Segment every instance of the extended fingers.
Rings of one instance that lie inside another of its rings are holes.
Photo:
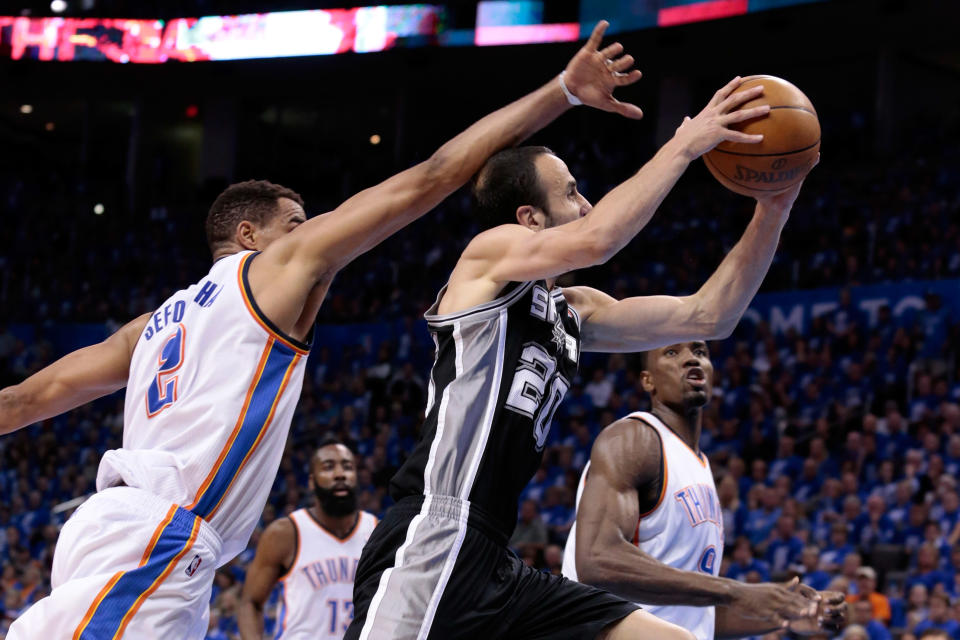
[[[734,142],[750,144],[756,144],[762,142],[763,138],[763,134],[748,134],[730,129],[726,129],[725,132],[724,139],[731,142]]]
[[[600,52],[601,55],[608,59],[612,59],[621,54],[625,50],[622,44],[618,42],[614,42],[606,47],[602,50]]]
[[[725,125],[735,123],[737,123],[767,115],[770,110],[770,105],[759,105],[761,106],[731,112],[721,117],[720,121]]]
[[[642,73],[638,70],[635,69],[626,73],[615,73],[613,76],[614,85],[618,87],[630,85],[641,79]]]
[[[728,96],[718,105],[722,112],[728,112],[751,100],[756,98],[763,94],[764,87],[760,84],[742,91],[733,93]]]
[[[627,54],[615,60],[611,60],[607,65],[610,70],[614,72],[623,72],[628,70],[634,65],[635,61],[632,55]]]
[[[740,76],[737,76],[716,92],[708,104],[708,106],[715,106],[719,104],[724,100],[741,84],[742,80]]]
[[[585,46],[588,49],[594,51],[598,49],[606,30],[609,26],[609,22],[605,20],[600,20],[594,28]]]
[[[614,99],[611,104],[613,111],[623,116],[633,119],[641,119],[643,116],[643,111],[637,106],[633,104],[619,101]]]

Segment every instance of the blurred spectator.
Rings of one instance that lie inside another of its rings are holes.
[[[817,590],[825,590],[832,578],[832,574],[820,568],[820,550],[817,546],[809,545],[803,548],[800,562],[796,568],[802,582]]]
[[[803,548],[803,541],[795,535],[795,519],[791,516],[783,515],[777,521],[776,528],[767,546],[767,553],[766,558],[773,572],[781,572],[786,570],[788,566],[799,559]]]
[[[509,542],[510,546],[520,551],[521,555],[532,550],[537,551],[543,549],[548,541],[547,528],[540,515],[538,504],[532,500],[526,500],[521,505],[518,523]]]
[[[770,569],[767,563],[754,558],[752,547],[749,539],[742,537],[736,540],[733,553],[733,561],[728,567],[725,575],[730,578],[747,582],[768,582],[770,578]]]
[[[850,613],[850,619],[852,623],[863,627],[867,633],[869,640],[892,640],[892,635],[885,625],[874,616],[870,603],[864,600],[853,603]]]
[[[877,575],[874,569],[863,565],[856,572],[857,593],[848,596],[848,601],[855,603],[863,601],[868,602],[872,608],[871,618],[879,620],[885,624],[889,623],[891,618],[890,602],[886,596],[876,591],[877,583]]]
[[[946,594],[932,593],[929,597],[929,610],[926,618],[918,623],[914,629],[914,633],[922,636],[924,632],[930,629],[942,630],[955,640],[960,636],[960,623],[952,617],[950,598]]]

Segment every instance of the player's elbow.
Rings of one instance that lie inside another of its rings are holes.
[[[443,193],[454,191],[464,184],[472,176],[468,172],[467,164],[463,158],[459,157],[445,145],[436,151],[426,160],[419,165],[420,191],[425,192],[436,190]]]
[[[687,311],[685,325],[692,329],[692,334],[700,339],[713,340],[721,340],[731,336],[739,320],[739,316],[724,312],[718,305],[707,300],[700,294],[696,294],[687,299]]]
[[[712,340],[722,340],[730,337],[733,333],[737,325],[738,319],[736,318],[719,318],[713,322],[707,339]]]
[[[608,590],[613,590],[617,583],[618,568],[617,564],[611,556],[602,549],[589,549],[577,554],[576,561],[578,580],[583,583]]]

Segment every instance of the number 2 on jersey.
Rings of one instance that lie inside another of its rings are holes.
[[[153,418],[176,401],[178,393],[179,377],[176,373],[184,362],[185,328],[184,324],[179,324],[176,331],[167,338],[162,346],[159,358],[159,368],[146,394],[146,409],[148,418]]]

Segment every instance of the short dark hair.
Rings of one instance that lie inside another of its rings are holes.
[[[231,185],[219,195],[209,210],[205,225],[207,239],[211,252],[215,252],[219,246],[230,241],[238,224],[244,220],[260,225],[266,223],[277,211],[277,199],[287,198],[296,202],[302,207],[304,202],[301,196],[291,189],[263,180],[250,180]]]
[[[316,446],[316,450],[335,445],[344,446],[349,449],[351,449],[342,440],[332,433],[328,433],[322,437]]]
[[[516,222],[516,211],[520,206],[529,205],[547,211],[547,196],[543,188],[535,163],[537,157],[545,154],[556,155],[546,146],[523,146],[500,151],[489,159],[472,179],[472,192],[475,212],[483,229]]]

